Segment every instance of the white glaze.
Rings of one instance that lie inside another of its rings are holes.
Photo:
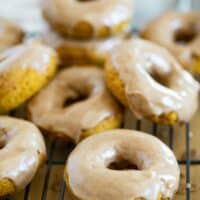
[[[41,73],[45,73],[47,70],[53,57],[57,58],[56,57],[56,54],[53,49],[41,43],[38,39],[34,39],[26,42],[20,45],[18,45],[2,52],[1,54],[0,52],[0,73],[7,71],[12,68],[31,68]]]
[[[147,24],[141,34],[144,38],[145,38],[161,45],[169,49],[176,57],[183,66],[187,69],[192,71],[193,69],[193,61],[196,57],[200,59],[200,12],[198,11],[193,11],[191,12],[172,12],[166,13]],[[191,32],[195,30],[196,34],[195,38],[191,41],[189,43],[183,44],[177,43],[175,40],[175,34],[177,30],[187,31],[187,32],[191,30]]]
[[[193,77],[180,66],[172,55],[170,55],[168,51],[161,47],[147,41],[139,39],[131,39],[125,41],[113,48],[113,49],[109,56],[107,65],[112,66],[114,70],[116,70],[125,87],[125,91],[130,109],[140,118],[145,116],[160,115],[168,113],[173,111],[177,113],[179,121],[189,121],[198,107],[198,101],[199,83],[193,79]],[[165,80],[167,86],[162,85],[153,79],[150,74],[157,74],[164,82]]]
[[[121,110],[119,106],[112,97],[107,90],[104,81],[102,70],[96,68],[92,66],[85,66],[83,67],[73,67],[64,70],[57,74],[54,80],[50,82],[48,86],[40,91],[38,95],[33,98],[28,105],[30,116],[33,122],[49,132],[53,132],[61,134],[66,137],[70,138],[76,142],[80,140],[82,132],[89,129],[94,128],[101,122],[106,119],[117,115],[121,115]],[[84,101],[78,102],[70,106],[65,107],[63,105],[66,99],[75,97],[80,95],[80,93],[85,94],[88,96]],[[43,100],[48,98],[48,102]]]
[[[123,200],[134,199],[143,197],[147,200],[156,200],[161,192],[162,197],[168,197],[172,198],[178,187],[180,171],[175,157],[172,151],[156,137],[140,132],[122,129],[118,129],[109,131],[90,137],[82,142],[74,149],[70,155],[65,169],[65,173],[69,181],[70,188],[74,195],[83,200],[89,200],[93,199],[98,200],[109,200],[113,199],[118,200]],[[121,171],[117,170],[112,170],[107,167],[110,163],[119,159],[120,156],[138,166],[139,170],[133,170],[135,169]]]
[[[29,184],[32,179],[36,173],[38,168],[41,164],[42,158],[44,159],[46,155],[46,150],[43,138],[39,130],[31,123],[26,121],[4,116],[0,116],[0,130],[2,135],[5,135],[4,139],[5,145],[3,148],[0,148],[0,180],[5,178],[13,181],[17,189],[22,189]]]

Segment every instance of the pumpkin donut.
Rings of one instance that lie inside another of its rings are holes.
[[[43,14],[45,18],[56,31],[65,36],[66,36],[78,39],[103,38],[123,32],[127,32],[130,28],[131,21],[133,16],[134,1],[130,0],[110,0],[108,1],[104,0],[98,1],[68,0],[43,0],[42,3]]]
[[[32,96],[36,92],[47,83],[47,82],[54,74],[56,69],[57,63],[57,54],[50,48],[44,45],[37,40],[33,40],[25,43],[21,45],[11,48],[1,53],[0,54],[0,113],[5,113],[15,108]]]
[[[140,132],[122,129],[117,129],[104,132],[90,137],[81,142],[70,154],[65,167],[64,174],[64,178],[69,192],[72,196],[72,199],[81,200],[95,199],[96,200],[141,200],[145,199],[152,200],[164,200],[171,199],[178,188],[180,171],[175,157],[172,151],[167,146],[154,136]]]
[[[144,29],[140,35],[144,38],[150,40],[163,46],[169,49],[175,56],[178,60],[184,67],[186,69],[196,75],[200,75],[200,12],[196,11],[191,11],[193,12],[188,12],[184,13],[180,12],[172,12],[165,14],[149,23]]]
[[[38,169],[44,161],[46,156],[46,150],[44,141],[42,136],[39,130],[32,124],[28,122],[14,118],[4,116],[0,116],[0,197],[1,197],[25,188],[31,181],[35,175]]]
[[[150,42],[139,39],[131,39],[123,42],[112,49],[112,53],[109,54],[106,64],[105,71],[106,81],[108,86],[112,92],[125,106],[129,107],[138,118],[146,118],[158,123],[173,124],[178,121],[183,122],[188,122],[196,111],[198,106],[198,99],[199,85],[188,72],[184,70],[169,52],[163,48],[156,45]]]
[[[48,133],[64,139],[70,139],[77,143],[83,138],[95,134],[104,130],[116,128],[120,126],[122,118],[122,113],[121,109],[107,90],[104,81],[103,73],[99,68],[85,66],[81,68],[76,66],[66,69],[58,73],[54,80],[37,94],[28,104],[29,119],[33,121],[37,125]],[[48,99],[48,101],[44,101],[44,99]]]
[[[78,65],[94,65],[103,66],[107,53],[116,45],[123,41],[126,37],[126,35],[113,37],[108,39],[100,40],[81,40],[81,41],[70,39],[64,38],[54,32],[53,32],[49,30],[44,32],[42,37],[45,43],[50,46],[54,48],[57,52],[59,56],[60,60],[60,64],[63,66]]]
[[[7,48],[17,44],[21,42],[23,38],[24,34],[20,27],[16,24],[15,23],[8,20],[2,17],[0,17],[0,51],[5,50]]]

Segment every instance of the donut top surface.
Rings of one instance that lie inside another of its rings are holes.
[[[137,39],[131,39],[125,41],[114,47],[108,58],[107,65],[112,66],[114,70],[118,73],[120,79],[124,84],[127,100],[131,110],[140,118],[141,117],[155,115],[160,115],[164,113],[169,113],[173,111],[177,112],[180,121],[189,121],[197,109],[198,101],[199,83],[193,79],[193,77],[180,66],[172,55],[165,49],[145,40]]]
[[[43,44],[39,41],[39,40],[35,39],[26,42],[20,45],[18,45],[2,52],[1,54],[0,52],[0,73],[6,72],[13,68],[30,68],[40,73],[45,73],[50,64],[52,56],[53,57],[57,58],[55,57],[57,56],[54,50],[47,46]]]
[[[88,66],[82,67],[74,67],[64,70],[57,74],[53,81],[49,83],[46,88],[40,91],[31,101],[28,106],[30,117],[37,125],[48,131],[53,132],[59,133],[68,137],[72,139],[76,142],[80,140],[82,132],[83,131],[96,127],[99,123],[108,118],[117,115],[121,115],[121,109],[112,97],[108,91],[104,82],[103,71],[95,67]],[[70,99],[75,102],[70,105]],[[48,102],[44,100],[44,99],[48,99]]]
[[[20,27],[14,23],[2,17],[0,17],[0,51],[5,49],[22,41],[23,35],[23,33]]]
[[[143,199],[153,200],[158,199],[159,196],[172,198],[178,187],[179,181],[179,168],[175,157],[172,151],[167,146],[154,136],[140,132],[122,129],[117,129],[105,132],[88,138],[83,141],[73,150],[68,159],[65,171],[66,178],[68,182],[70,189],[78,199],[89,200],[93,199],[98,200],[109,200],[113,199],[118,200],[139,199]],[[125,160],[136,166],[134,168],[120,168],[111,167],[112,163],[121,162]]]
[[[145,38],[157,43],[166,47],[171,51],[176,54],[176,55],[183,65],[190,69],[191,65],[192,65],[191,60],[197,57],[200,59],[200,12],[196,11],[190,12],[170,12],[163,15],[157,18],[151,22],[147,24],[147,25],[142,32],[141,35]]]
[[[31,180],[35,174],[42,161],[46,155],[46,150],[43,138],[41,134],[37,128],[32,124],[23,120],[15,119],[10,117],[2,116],[0,118],[0,181],[5,178],[11,180],[15,185],[19,189],[23,189]]]
[[[101,27],[111,27],[115,26],[124,21],[131,20],[133,16],[134,0],[92,0],[88,1],[78,0],[42,0],[42,6],[44,15],[51,23],[59,25],[63,27],[62,29],[65,29],[64,32],[68,31],[69,35],[71,35],[70,30],[78,24],[81,23],[85,23],[90,24],[92,28],[95,36],[100,28]]]

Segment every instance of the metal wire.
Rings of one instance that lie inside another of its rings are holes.
[[[189,200],[190,200],[190,190],[191,186],[190,179],[190,163],[191,165],[190,156],[190,126],[188,122],[186,125],[185,139],[186,141],[186,199]]]
[[[48,186],[50,174],[52,166],[52,161],[54,152],[55,152],[56,141],[54,141],[51,143],[49,155],[47,163],[47,168],[46,172],[45,179],[43,187],[41,200],[46,200],[48,190]]]
[[[63,200],[64,199],[66,184],[65,186],[65,182],[63,179],[61,183],[61,188],[60,193],[59,200]]]
[[[156,123],[152,123],[152,134],[155,136],[157,136],[157,124]]]
[[[31,184],[29,184],[26,188],[24,194],[24,200],[28,200],[29,196],[29,195]]]
[[[142,121],[138,120],[136,122],[136,130],[141,130],[141,122]]]
[[[169,126],[169,145],[172,150],[173,150],[174,146],[174,128],[171,126]]]

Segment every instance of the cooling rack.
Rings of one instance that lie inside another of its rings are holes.
[[[66,160],[70,152],[73,150],[74,146],[71,144],[67,146],[63,153],[64,155],[62,159],[55,159],[53,155],[56,151],[58,144],[59,141],[55,140],[52,140],[49,145],[48,151],[48,155],[46,163],[46,169],[44,179],[44,181],[42,185],[41,198],[39,199],[33,199],[36,200],[48,200],[48,189],[50,177],[52,172],[52,168],[55,166],[61,166],[65,165]],[[186,152],[185,159],[186,160],[178,160],[179,165],[183,165],[185,168],[185,199],[188,200],[192,200],[191,195],[191,171],[190,173],[191,166],[197,165],[200,166],[200,160],[198,159],[191,159],[190,151],[191,153],[190,139],[190,123],[186,123],[182,125],[184,126],[185,147]],[[168,135],[168,144],[171,149],[174,150],[175,146],[174,137],[175,128],[173,126],[169,126],[168,125],[166,134]],[[64,200],[67,193],[65,183],[63,178],[60,182],[59,187],[59,197],[56,199],[53,200]],[[32,187],[32,183],[26,187],[26,188],[23,194],[23,198],[19,200],[32,200],[30,193],[31,187]],[[155,136],[159,136],[158,128],[158,124],[152,123],[151,128],[148,132]],[[134,125],[134,129],[143,131],[142,127],[143,121],[139,120],[136,120]],[[9,196],[4,198],[0,198],[0,200],[12,200],[12,196]],[[28,38],[39,35],[37,34],[39,33],[32,33],[28,35]],[[134,29],[132,32],[137,35],[138,31],[138,30]]]
[[[71,144],[63,151],[64,155],[63,159],[54,159],[53,156],[55,152],[58,145],[57,145],[59,141],[56,140],[52,140],[49,145],[48,154],[48,158],[46,162],[46,168],[44,180],[42,188],[41,199],[42,200],[48,200],[47,194],[48,192],[49,179],[51,174],[52,168],[54,166],[61,165],[65,165],[65,164],[67,157],[74,147],[75,146]],[[184,165],[185,167],[185,175],[186,173],[185,180],[186,184],[185,187],[185,199],[188,200],[192,200],[190,194],[191,183],[190,182],[190,165],[200,165],[200,160],[191,160],[190,157],[190,125],[191,124],[187,123],[183,125],[184,127],[185,143],[186,155],[186,159],[184,160],[180,160],[178,161],[180,165]],[[165,128],[167,128],[168,140],[169,147],[173,150],[174,148],[174,133],[175,131],[173,126],[169,126]],[[65,183],[63,179],[60,183],[59,188],[59,198],[54,200],[64,200],[67,192],[65,189]],[[30,190],[32,185],[31,184],[26,187],[23,198],[23,200],[30,200]],[[158,136],[158,125],[152,122],[151,127],[151,131],[150,133],[155,136]],[[135,124],[135,130],[142,130],[142,125],[143,121],[138,120],[134,122]],[[11,198],[6,196],[5,200],[10,200]],[[39,199],[34,199],[37,200],[41,200]]]

